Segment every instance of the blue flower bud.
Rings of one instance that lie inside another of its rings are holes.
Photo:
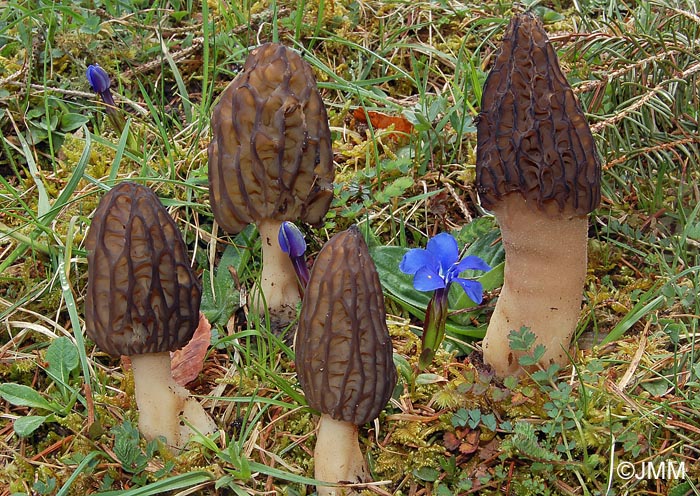
[[[281,250],[288,254],[290,258],[302,257],[306,250],[306,243],[303,235],[296,225],[286,220],[279,229],[278,240]]]
[[[111,83],[110,79],[108,75],[105,70],[100,67],[100,66],[96,64],[94,65],[90,65],[88,66],[86,75],[89,82],[94,91],[98,93],[102,94],[108,91],[110,87]]]

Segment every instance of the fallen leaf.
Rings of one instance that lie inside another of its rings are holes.
[[[500,451],[500,445],[501,441],[497,438],[494,438],[479,449],[478,457],[482,460],[488,460],[494,458]]]
[[[460,453],[465,454],[470,454],[476,452],[479,446],[480,436],[480,429],[471,430],[471,428],[464,437],[464,441],[460,444],[459,449]]]
[[[392,126],[395,132],[389,133],[388,136],[394,139],[400,139],[404,134],[410,134],[413,130],[413,125],[405,118],[401,116],[392,116],[374,111],[366,111],[362,108],[356,108],[353,113],[353,117],[360,122],[366,123],[368,118],[373,128],[378,129],[386,129]]]
[[[190,341],[182,348],[171,353],[171,373],[175,382],[183,387],[197,378],[203,367],[204,360],[211,340],[211,326],[205,316],[200,312],[199,324]]]
[[[448,451],[454,451],[458,449],[461,443],[461,442],[453,432],[445,432],[443,436],[443,444]]]

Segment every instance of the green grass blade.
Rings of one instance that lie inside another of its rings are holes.
[[[96,451],[92,451],[83,458],[74,471],[61,488],[56,494],[56,496],[67,496],[71,487],[73,483],[93,461],[93,460],[99,456],[104,456],[101,452]]]
[[[98,496],[150,496],[162,494],[166,492],[183,489],[214,480],[214,475],[208,472],[201,471],[177,475],[140,487],[128,490],[109,491],[98,493]]]

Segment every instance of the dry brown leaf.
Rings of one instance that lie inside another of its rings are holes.
[[[211,339],[211,326],[205,316],[200,312],[199,324],[193,336],[186,346],[171,353],[171,373],[176,383],[183,386],[196,379],[203,368],[204,359],[206,355]]]
[[[404,133],[409,134],[413,131],[413,126],[407,119],[401,116],[392,116],[373,111],[367,111],[365,115],[365,110],[361,108],[356,108],[353,113],[353,117],[360,122],[367,122],[367,117],[373,128],[378,129],[385,129],[393,126],[395,133],[391,133],[389,136],[395,139],[399,139]]]
[[[459,449],[460,453],[465,454],[469,454],[473,453],[477,450],[479,446],[480,436],[480,429],[472,430],[470,429],[464,437],[463,441],[460,445]]]
[[[443,444],[448,451],[454,451],[458,449],[461,443],[460,439],[458,439],[455,433],[449,431],[444,433],[443,438]]]

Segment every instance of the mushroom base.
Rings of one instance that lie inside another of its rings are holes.
[[[171,374],[171,361],[169,352],[130,356],[135,386],[135,395],[139,413],[139,429],[143,436],[149,441],[160,436],[164,437],[169,448],[175,453],[183,448],[194,434],[198,432],[204,435],[212,434],[216,429],[215,423],[196,399],[190,396],[189,391],[175,382]],[[192,424],[191,429],[186,423]]]
[[[505,196],[494,210],[500,225],[506,257],[504,283],[483,343],[484,361],[492,367],[499,377],[522,373],[518,358],[523,353],[510,350],[508,336],[511,331],[526,326],[537,336],[537,344],[545,345],[546,351],[540,362],[544,368],[551,363],[566,364],[570,341],[579,319],[587,265],[587,217],[561,214],[554,210],[542,212],[527,203],[518,192]]]
[[[254,291],[251,298],[253,310],[263,316],[266,312],[266,307],[270,317],[270,328],[276,334],[281,334],[296,317],[298,304],[301,300],[297,278],[293,265],[287,253],[283,252],[279,246],[278,235],[282,222],[271,220],[264,220],[257,224],[262,243],[262,266],[261,279],[259,291]]]
[[[359,447],[358,432],[358,426],[348,422],[336,420],[326,414],[322,414],[318,426],[317,441],[314,452],[315,478],[321,481],[329,482],[361,483],[371,481],[365,459]],[[317,488],[318,496],[349,496],[358,493],[350,488],[334,486],[319,486]]]

